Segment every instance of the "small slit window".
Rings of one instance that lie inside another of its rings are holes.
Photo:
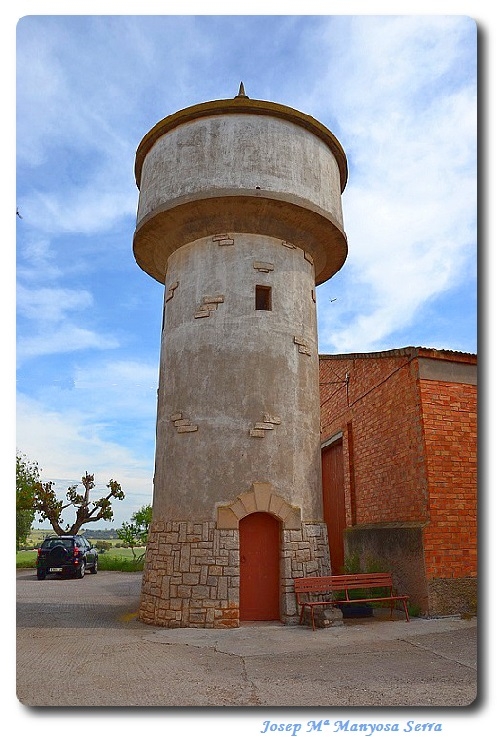
[[[255,310],[272,310],[272,295],[270,286],[256,285],[255,290]]]

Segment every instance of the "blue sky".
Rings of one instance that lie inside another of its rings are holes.
[[[242,80],[249,97],[285,104],[315,117],[336,135],[348,156],[349,177],[342,204],[350,254],[341,272],[318,289],[318,321],[321,353],[367,352],[412,345],[477,352],[476,86],[476,25],[467,15],[257,15],[253,16],[87,15],[27,15],[18,22],[16,35],[17,185],[17,351],[16,448],[41,465],[43,479],[55,481],[61,495],[87,471],[95,474],[98,492],[112,477],[121,483],[127,499],[115,504],[115,521],[101,526],[117,526],[152,499],[162,286],[141,271],[133,259],[132,244],[138,195],[134,179],[134,154],[141,139],[159,120],[180,109],[204,101],[234,97]]]

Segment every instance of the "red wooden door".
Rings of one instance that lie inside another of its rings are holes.
[[[278,620],[280,616],[279,597],[280,522],[269,514],[260,512],[256,512],[241,519],[239,525],[240,553],[240,621],[267,621]]]
[[[333,574],[340,574],[344,565],[344,548],[343,535],[346,525],[343,461],[343,445],[341,439],[323,449],[322,454],[322,479],[324,520],[327,526],[332,570]]]

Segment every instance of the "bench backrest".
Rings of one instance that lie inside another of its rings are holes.
[[[298,578],[294,579],[295,593],[322,593],[334,591],[344,591],[347,589],[359,589],[389,587],[393,586],[392,573],[380,573],[364,574],[361,573],[357,574],[348,574],[331,576]]]

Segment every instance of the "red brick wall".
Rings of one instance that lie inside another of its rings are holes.
[[[320,364],[322,440],[342,430],[346,440],[343,444],[345,456],[345,480],[347,524],[366,524],[408,522],[425,522],[428,518],[428,502],[424,445],[417,379],[417,363],[413,356],[403,355],[379,357],[372,353],[369,358],[355,357],[332,359],[321,357]],[[330,383],[344,381],[348,372],[348,383]],[[349,449],[353,452],[353,459],[348,457]],[[354,475],[350,472],[353,460]]]
[[[427,578],[459,578],[477,575],[477,408],[476,385],[421,380],[420,384],[428,471],[429,503],[431,523],[424,531],[424,543],[427,573]]]

